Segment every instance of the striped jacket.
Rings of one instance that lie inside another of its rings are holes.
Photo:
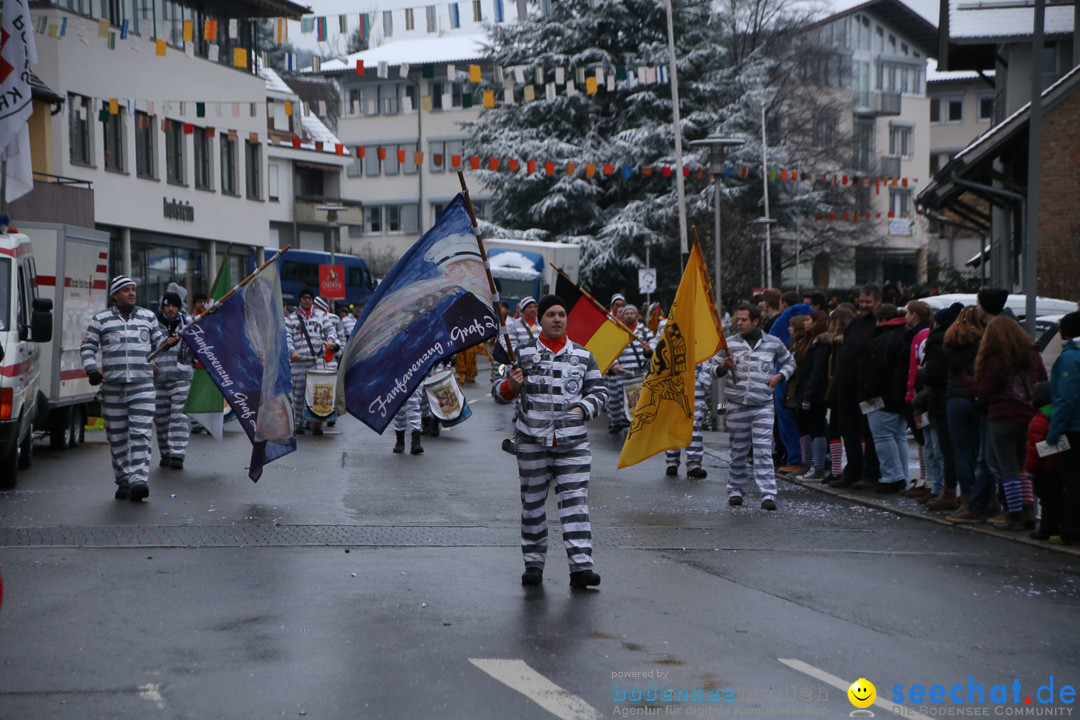
[[[653,348],[654,335],[643,323],[639,322],[634,330],[635,339],[630,342],[621,352],[617,359],[620,369],[619,373],[608,373],[614,375],[619,375],[625,377],[644,375],[648,370],[650,359],[645,356],[645,348]]]
[[[713,370],[715,375],[725,379],[725,397],[727,402],[751,406],[763,406],[773,403],[774,394],[767,384],[768,379],[779,372],[786,382],[793,375],[796,365],[792,355],[779,339],[764,332],[753,348],[740,334],[729,336],[726,340],[729,354],[735,358],[737,364],[734,372],[722,371],[719,358]]]
[[[583,443],[588,440],[585,421],[598,416],[604,409],[605,390],[596,360],[589,351],[567,339],[563,348],[555,353],[538,340],[518,349],[518,362],[525,375],[525,383],[518,394],[521,401],[518,405],[515,428],[518,437],[521,441],[544,445],[565,447]],[[492,386],[492,394],[497,403],[506,404],[511,402],[500,393],[505,379],[499,377]],[[584,417],[570,411],[575,407],[583,408]]]
[[[305,316],[299,308],[287,317],[285,322],[287,345],[290,353],[296,352],[304,359],[319,359],[323,357],[324,351],[324,343],[329,340],[339,341],[332,322],[325,312],[313,307],[309,315]],[[307,332],[306,338],[300,323],[305,321]],[[311,358],[313,348],[315,357]],[[307,344],[310,337],[311,347]]]
[[[523,317],[519,317],[508,323],[507,328],[510,338],[511,344],[516,354],[519,348],[523,348],[535,341],[539,335],[540,331],[539,321],[530,329]]]
[[[184,380],[190,381],[193,376],[193,365],[194,361],[191,351],[182,340],[176,345],[160,353],[154,360],[158,370],[155,378],[161,382]],[[175,329],[176,334],[180,332],[191,323],[191,319],[183,314],[178,315],[179,323]],[[166,325],[160,322],[159,317],[159,324],[164,335],[168,337],[172,334]]]
[[[156,316],[150,310],[135,306],[129,319],[124,320],[117,308],[113,306],[97,313],[91,318],[81,346],[81,357],[86,374],[99,370],[97,358],[99,350],[101,357],[101,372],[106,382],[118,384],[122,383],[153,382],[154,377],[151,363],[146,360],[146,356],[165,341],[166,337]]]

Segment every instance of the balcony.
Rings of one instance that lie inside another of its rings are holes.
[[[893,92],[867,91],[859,91],[854,93],[854,111],[857,116],[873,117],[886,116],[898,116],[901,111],[901,93]]]
[[[89,181],[47,174],[34,171],[33,190],[7,205],[7,211],[15,227],[20,222],[44,222],[70,225],[88,228],[95,228],[94,194]]]
[[[901,156],[893,155],[884,155],[880,157],[878,176],[888,178],[897,178],[902,176],[901,169]]]
[[[353,225],[363,225],[363,205],[358,201],[349,199],[333,198],[322,196],[303,196],[297,195],[295,199],[293,213],[295,222],[299,223],[321,225],[329,225],[327,211],[319,208],[330,205],[342,206],[337,212],[336,224],[340,226]]]

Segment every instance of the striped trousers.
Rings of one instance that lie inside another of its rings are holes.
[[[693,429],[690,445],[686,447],[687,469],[701,468],[704,454],[702,429],[708,410],[708,394],[711,388],[710,384],[695,382],[694,409]],[[676,449],[665,452],[666,465],[670,467],[679,467],[681,450]]]
[[[190,434],[190,421],[183,411],[191,383],[190,379],[178,378],[167,380],[155,380],[156,398],[155,424],[157,432],[159,453],[163,456],[185,458]]]
[[[422,428],[421,421],[421,395],[424,391],[422,386],[416,389],[399,409],[394,418],[394,425],[395,431],[403,431],[410,430],[416,432],[420,432]]]
[[[521,546],[525,566],[543,568],[546,561],[548,538],[546,503],[550,486],[554,484],[564,544],[571,572],[592,568],[592,535],[587,503],[589,478],[591,467],[591,450],[588,442],[566,447],[551,447],[518,441],[517,452],[522,508]]]
[[[726,419],[730,437],[730,457],[728,487],[728,494],[742,496],[745,490],[749,473],[747,462],[752,449],[754,479],[763,499],[775,499],[777,489],[772,454],[774,411],[772,403],[756,406],[728,403]]]
[[[122,487],[148,482],[152,431],[155,412],[156,393],[153,381],[133,383],[105,383],[101,385],[102,395],[102,410],[116,484]]]
[[[604,382],[607,392],[607,400],[605,407],[608,418],[609,429],[627,426],[630,421],[627,411],[623,387],[626,376],[616,375],[609,375],[604,378]]]

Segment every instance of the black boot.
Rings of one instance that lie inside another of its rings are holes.
[[[404,453],[405,447],[405,431],[396,431],[396,443],[394,447],[392,452],[396,454]]]
[[[424,450],[421,444],[421,431],[413,431],[411,437],[411,443],[410,454],[417,455],[423,454]]]

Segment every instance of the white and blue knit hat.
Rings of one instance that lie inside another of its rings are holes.
[[[519,301],[518,306],[518,311],[523,311],[525,307],[532,303],[536,303],[537,301],[534,297],[530,296],[525,296]]]
[[[109,293],[110,297],[123,288],[129,285],[135,285],[135,282],[130,278],[124,275],[118,275],[111,281]]]
[[[609,307],[614,304],[617,300],[621,300],[625,303],[627,298],[621,293],[614,293],[611,298],[609,303]]]

